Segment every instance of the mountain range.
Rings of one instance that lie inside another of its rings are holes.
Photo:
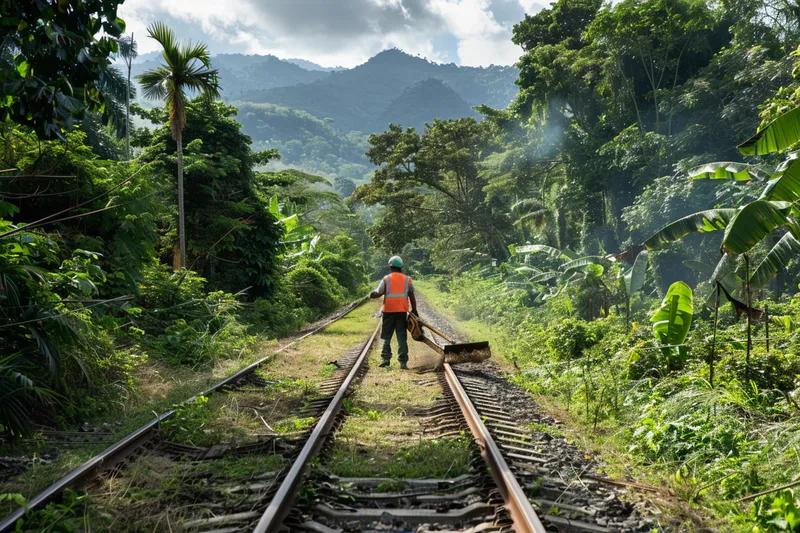
[[[390,122],[420,129],[435,118],[450,119],[468,116],[479,117],[472,107],[481,104],[504,109],[516,95],[518,70],[511,66],[471,67],[434,63],[393,48],[382,52],[355,68],[326,68],[304,59],[281,59],[270,55],[219,54],[212,57],[212,66],[218,69],[223,99],[239,108],[243,131],[252,137],[257,147],[277,147],[283,153],[283,162],[331,177],[345,177],[359,181],[371,170],[363,154],[368,133],[386,130]],[[133,64],[132,76],[157,67],[163,62],[159,54],[146,54]]]

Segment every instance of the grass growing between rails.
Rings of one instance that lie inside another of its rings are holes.
[[[101,483],[85,494],[68,491],[61,503],[49,505],[44,509],[29,516],[22,522],[19,531],[101,531],[142,532],[172,530],[188,519],[196,520],[200,517],[212,517],[215,510],[245,506],[251,495],[242,487],[258,483],[269,485],[288,466],[283,456],[270,454],[196,462],[178,462],[156,454],[145,454],[138,457],[124,469],[102,479]],[[193,502],[206,502],[200,507]]]
[[[796,497],[789,491],[780,491],[738,504],[740,498],[794,481],[800,466],[800,429],[794,397],[800,366],[795,337],[786,330],[770,331],[773,341],[768,354],[764,343],[754,343],[748,384],[744,349],[745,321],[736,322],[728,306],[721,309],[713,387],[708,362],[708,339],[713,335],[709,315],[696,303],[695,317],[687,342],[692,349],[668,371],[664,356],[654,340],[649,318],[660,301],[640,301],[628,328],[623,313],[591,321],[582,320],[566,299],[580,296],[568,292],[541,305],[528,307],[526,291],[511,289],[499,280],[464,274],[451,282],[428,280],[419,284],[429,301],[462,321],[458,325],[471,335],[484,335],[487,328],[503,334],[490,336],[494,354],[512,361],[519,369],[511,379],[534,394],[541,405],[566,422],[567,437],[602,455],[610,472],[664,489],[655,499],[665,511],[664,525],[702,532],[705,527],[732,532],[766,532],[791,531]],[[770,312],[800,321],[800,299],[770,304]],[[753,330],[753,339],[766,337],[762,323]]]
[[[439,358],[430,348],[409,338],[409,370],[401,371],[395,358],[390,368],[377,367],[381,360],[379,343],[370,354],[370,368],[353,397],[345,405],[348,415],[340,431],[336,433],[331,449],[319,467],[332,474],[344,477],[386,477],[400,480],[412,478],[453,478],[470,471],[474,448],[470,436],[433,439],[423,433],[420,426],[420,418],[442,392],[434,374],[417,374],[415,370],[433,368]]]
[[[186,410],[185,415],[197,422],[176,438],[186,443],[201,446],[214,442],[251,441],[267,431],[262,418],[277,432],[288,433],[306,428],[307,420],[282,418],[300,397],[316,390],[315,384],[325,379],[328,362],[336,360],[357,343],[365,340],[376,324],[371,317],[376,311],[375,304],[366,304],[318,334],[305,339],[289,350],[274,358],[265,367],[265,378],[281,380],[280,387],[258,399],[246,395],[235,399],[221,395],[211,395],[207,404]],[[105,440],[112,441],[121,438],[151,420],[155,413],[162,413],[275,350],[279,346],[292,340],[279,341],[263,336],[254,336],[248,343],[248,349],[227,358],[219,358],[205,365],[192,367],[167,361],[162,358],[151,358],[133,370],[133,387],[123,400],[107,414],[90,420],[87,427],[112,432]],[[32,465],[24,474],[0,478],[0,494],[19,494],[28,499],[101,451],[109,445],[85,444],[66,447],[48,444],[46,440],[33,438],[33,442],[18,442],[0,447],[0,455],[26,458]],[[19,507],[13,499],[0,500],[0,515],[4,516]],[[195,431],[197,424],[208,423],[202,430]],[[316,339],[317,335],[325,335],[325,340]]]

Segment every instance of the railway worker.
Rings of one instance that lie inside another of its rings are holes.
[[[417,314],[417,304],[411,277],[403,273],[403,259],[398,256],[392,256],[388,264],[390,273],[382,279],[378,287],[369,296],[374,299],[384,296],[384,302],[382,308],[382,327],[381,338],[383,342],[381,367],[388,367],[392,356],[391,343],[392,335],[396,332],[398,347],[398,359],[401,369],[407,369],[408,354],[407,331],[407,316],[410,300],[410,309],[412,313]]]

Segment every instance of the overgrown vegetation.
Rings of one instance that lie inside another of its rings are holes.
[[[57,93],[69,84],[83,100],[55,93],[56,116],[40,108],[27,89],[14,92],[0,129],[2,168],[0,187],[0,431],[13,439],[30,433],[30,422],[57,427],[112,413],[137,385],[134,369],[149,362],[202,368],[222,359],[247,359],[262,339],[290,333],[360,295],[366,276],[369,253],[363,222],[349,212],[323,179],[295,171],[263,172],[257,168],[280,156],[276,150],[252,152],[250,138],[240,132],[235,108],[211,100],[219,81],[203,46],[181,47],[167,27],[154,26],[152,33],[172,60],[173,71],[157,70],[145,75],[148,96],[167,99],[166,109],[131,109],[152,125],[152,129],[131,127],[131,142],[137,157],[129,161],[124,147],[126,94],[131,87],[107,59],[120,51],[117,39],[125,25],[115,14],[116,2],[80,4],[79,30],[70,29],[51,12],[38,21],[44,25],[31,33],[37,14],[12,2],[8,7],[16,22],[9,26],[4,12],[4,47],[38,35],[57,48],[58,31],[77,31],[74,44],[93,55],[92,63],[73,79],[59,77],[58,69],[84,52],[57,53],[52,69],[33,63],[27,44],[3,48],[3,59],[15,63],[12,78],[22,77],[31,87],[51,77]],[[191,101],[177,88],[173,95],[163,85],[181,82],[184,87],[209,89]],[[181,252],[178,210],[185,204],[185,254]],[[185,182],[185,190],[175,194],[176,175]],[[122,121],[104,118],[114,107]],[[82,128],[68,129],[77,120]]]

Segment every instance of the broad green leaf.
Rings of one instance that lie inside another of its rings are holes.
[[[536,283],[548,281],[556,278],[562,274],[559,272],[552,271],[550,272],[546,272],[535,276],[530,279],[531,283]]]
[[[752,289],[759,289],[776,276],[779,270],[787,265],[790,260],[800,253],[800,242],[788,231],[773,247],[767,254],[750,277],[750,285]]]
[[[525,245],[521,246],[515,246],[515,254],[534,253],[545,253],[549,255],[554,258],[558,258],[562,256],[562,252],[558,249],[550,246],[544,245]]]
[[[297,226],[299,222],[297,215],[291,215],[291,216],[283,218],[280,221],[284,226],[287,234],[291,233]]]
[[[726,253],[735,255],[748,252],[775,229],[785,225],[791,225],[792,221],[788,217],[792,205],[788,202],[776,202],[764,200],[756,200],[739,209],[726,228],[722,246]]]
[[[647,250],[642,250],[637,256],[633,266],[623,275],[624,285],[627,296],[630,297],[641,289],[644,283],[645,276],[648,263],[648,254]]]
[[[543,272],[540,270],[535,268],[524,266],[520,267],[514,268],[515,272],[521,273],[540,274]]]
[[[674,242],[694,232],[705,233],[725,229],[730,221],[736,215],[737,209],[715,209],[698,212],[679,219],[665,226],[646,240],[643,245],[649,250],[658,250],[665,244]]]
[[[672,346],[682,344],[685,340],[690,328],[693,316],[693,299],[691,287],[682,282],[676,282],[670,286],[660,308],[651,319],[653,326],[654,333],[660,344]]]
[[[565,263],[560,267],[563,272],[567,272],[577,270],[579,270],[588,265],[597,264],[601,262],[609,262],[604,256],[585,256]]]
[[[760,199],[775,201],[783,201],[794,202],[800,199],[800,161],[795,153],[790,158],[780,165],[776,172],[762,193]]]
[[[687,260],[682,262],[686,267],[699,273],[707,279],[711,278],[713,274],[715,269],[711,266],[707,264],[692,260]]]
[[[707,179],[712,179],[716,180],[720,179],[740,181],[748,181],[752,180],[763,181],[768,175],[753,165],[743,163],[729,162],[714,162],[692,169],[689,173],[689,177],[694,180]]]
[[[595,263],[585,265],[581,270],[589,277],[592,278],[601,278],[605,270],[603,266]]]
[[[273,195],[270,201],[269,210],[272,215],[276,217],[280,216],[279,215],[279,203],[277,195]]]
[[[742,155],[751,156],[764,155],[783,151],[792,146],[800,140],[800,107],[796,107],[777,118],[751,138],[738,146],[738,150]]]

